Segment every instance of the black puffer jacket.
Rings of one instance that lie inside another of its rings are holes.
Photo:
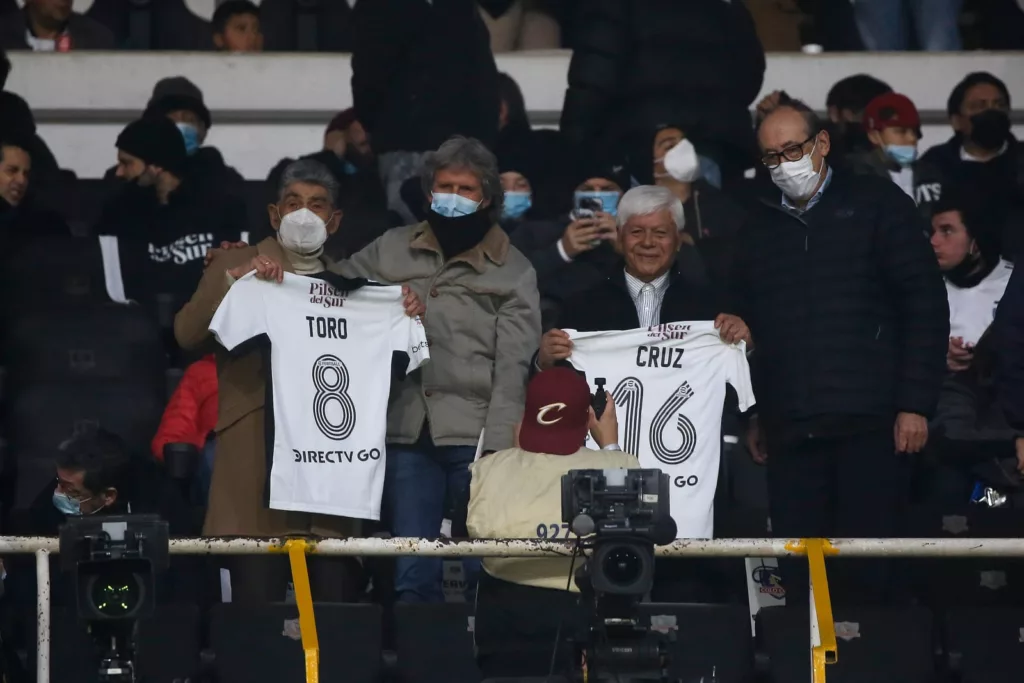
[[[451,135],[460,134],[477,138],[492,148],[497,138],[499,107],[497,71],[490,47],[489,33],[473,0],[375,0],[357,3],[353,13],[352,89],[354,105],[360,121],[372,138],[375,153],[434,150]]]
[[[726,156],[748,165],[756,155],[749,108],[762,87],[766,59],[749,12],[739,0],[588,0],[579,4],[576,41],[568,76],[569,83],[561,119],[561,130],[576,144],[591,145],[606,137],[641,138],[649,151],[650,132],[663,124],[681,125],[700,150],[718,145]]]
[[[735,311],[749,324],[754,341],[753,370],[760,413],[767,428],[784,430],[794,423],[834,423],[834,419],[883,419],[889,424],[899,410],[929,416],[935,408],[946,369],[945,360],[949,334],[949,313],[944,283],[913,201],[890,180],[842,173],[834,170],[831,182],[816,205],[798,217],[775,202],[754,207],[737,241],[737,256],[732,278]]]

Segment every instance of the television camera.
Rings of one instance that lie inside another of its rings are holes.
[[[120,515],[116,516],[90,516],[69,518],[60,530],[60,557],[62,570],[74,579],[77,611],[99,648],[99,683],[136,683],[135,640],[138,620],[151,615],[155,606],[155,578],[167,568],[169,544],[167,523],[155,515]]]
[[[654,547],[675,541],[676,526],[670,515],[670,477],[656,469],[609,469],[605,470],[572,470],[562,478],[562,518],[580,538],[593,536],[580,543],[591,552],[575,573],[575,581],[580,590],[583,604],[588,611],[586,632],[573,636],[575,675],[577,681],[653,682],[669,683],[668,636],[655,632],[641,623],[638,605],[654,584]]]

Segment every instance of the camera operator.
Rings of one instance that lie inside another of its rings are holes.
[[[15,523],[16,533],[33,536],[57,537],[60,528],[70,516],[156,514],[168,522],[171,536],[187,536],[195,533],[188,509],[177,488],[158,463],[143,455],[136,456],[118,435],[100,429],[73,437],[61,445],[55,461],[56,478],[42,488],[24,517]],[[158,601],[163,602],[186,600],[194,596],[199,582],[196,558],[176,557],[172,562],[173,571],[166,573],[164,583],[158,586]],[[18,571],[12,570],[10,578],[16,585],[8,586],[26,606],[35,604],[35,572],[30,561],[18,562]],[[75,600],[63,581],[53,581],[54,606],[73,605]]]
[[[555,540],[576,538],[562,521],[561,478],[571,470],[640,468],[635,456],[621,452],[617,443],[618,426],[613,399],[606,392],[606,405],[599,419],[595,415],[586,379],[572,368],[556,367],[538,373],[528,384],[524,415],[518,429],[517,447],[490,454],[471,465],[471,483],[466,527],[472,538],[533,538]],[[582,561],[560,558],[485,558],[478,588],[475,633],[478,659],[484,679],[494,676],[535,676],[547,674],[560,623],[564,619],[562,635],[572,634],[571,624],[580,619],[578,587],[569,578]],[[601,451],[584,447],[588,430]]]

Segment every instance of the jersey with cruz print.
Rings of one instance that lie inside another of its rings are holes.
[[[671,511],[679,538],[710,538],[713,534],[713,506],[721,453],[721,421],[727,383],[732,385],[738,394],[740,410],[747,411],[755,402],[743,343],[734,346],[722,342],[712,322],[685,322],[663,324],[633,330],[583,333],[566,329],[574,344],[570,362],[585,373],[591,385],[596,377],[606,378],[606,389],[613,395],[619,426],[619,442],[624,452],[636,454],[642,468],[658,468],[672,477]]]
[[[267,422],[273,425],[273,444],[268,444],[269,478],[269,504],[271,508],[379,520],[384,474],[386,421],[393,351],[408,353],[410,373],[430,357],[422,322],[405,314],[400,286],[366,286],[346,293],[321,279],[285,274],[282,283],[259,280],[251,273],[234,283],[213,317],[209,328],[228,351],[262,334],[270,340],[270,383]]]

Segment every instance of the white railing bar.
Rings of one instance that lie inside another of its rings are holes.
[[[492,540],[437,540],[413,538],[353,538],[349,539],[325,539],[315,543],[314,553],[325,555],[371,556],[500,557],[568,556],[572,552],[573,542],[520,539]],[[1001,556],[1024,557],[1024,539],[1004,538],[942,538],[834,539],[829,542],[835,553],[826,556],[851,557],[990,557]],[[798,539],[743,539],[681,540],[656,549],[657,556],[680,557],[720,556],[729,557],[774,557],[801,555]],[[179,538],[170,540],[170,553],[175,554],[200,555],[238,555],[261,554],[276,549],[283,551],[283,538]],[[58,553],[58,539],[46,537],[0,537],[0,555],[43,551]]]
[[[35,553],[37,580],[37,683],[49,683],[50,675],[50,642],[51,594],[49,558],[49,551],[45,549],[36,549]]]

